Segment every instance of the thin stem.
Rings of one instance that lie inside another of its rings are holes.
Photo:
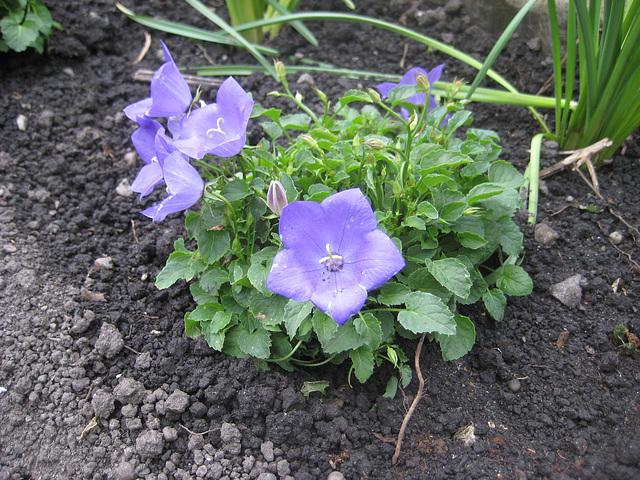
[[[288,360],[297,350],[302,344],[301,340],[300,339],[296,346],[292,349],[290,353],[285,356],[278,359],[268,359],[265,361],[270,362],[280,362]]]
[[[415,352],[414,363],[419,382],[418,391],[409,409],[404,418],[397,438],[395,451],[392,460],[392,465],[396,465],[399,456],[401,452],[402,441],[408,424],[422,396],[424,387],[424,379],[421,372],[419,361],[424,340],[426,336],[426,331],[421,337]]]

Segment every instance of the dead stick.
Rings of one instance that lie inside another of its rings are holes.
[[[399,431],[394,454],[392,458],[392,465],[396,465],[401,451],[401,446],[406,428],[422,396],[424,386],[424,382],[419,363],[422,348],[426,334],[426,332],[422,334],[422,335],[416,349],[414,360],[415,367],[419,382],[419,386],[417,394],[403,420],[403,422]]]

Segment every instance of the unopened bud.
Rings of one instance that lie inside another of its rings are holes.
[[[416,83],[421,92],[425,93],[428,96],[430,93],[431,88],[428,79],[422,74],[418,74],[416,77]]]
[[[319,150],[319,147],[316,140],[312,137],[308,135],[304,134],[306,135],[300,135],[299,137],[305,144],[314,149]]]
[[[286,71],[285,66],[283,62],[279,60],[274,60],[274,66],[279,79],[285,85],[287,84],[286,75]]]
[[[372,102],[378,104],[382,104],[382,99],[379,93],[375,90],[371,88],[368,88],[367,91],[370,97]]]
[[[279,181],[271,181],[268,189],[267,196],[267,204],[271,211],[278,216],[280,216],[284,208],[288,203],[287,198],[286,191],[283,186]]]
[[[409,127],[411,131],[414,131],[416,129],[418,122],[418,116],[417,112],[414,111],[411,116],[409,120]]]
[[[385,148],[386,147],[386,143],[382,140],[377,138],[369,138],[364,142],[364,146],[365,145],[372,149],[376,150],[380,150]]]
[[[463,211],[463,216],[480,216],[484,211],[482,208],[476,207],[469,207]]]
[[[321,102],[326,104],[328,100],[327,95],[322,91],[316,88],[316,92]]]

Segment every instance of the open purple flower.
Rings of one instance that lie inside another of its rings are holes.
[[[384,98],[388,97],[391,90],[396,87],[407,85],[417,85],[417,77],[422,74],[428,81],[430,88],[433,88],[433,84],[440,79],[444,65],[443,63],[434,68],[429,72],[419,67],[415,67],[408,70],[402,78],[399,83],[384,82],[376,86]],[[406,102],[421,106],[425,104],[425,93],[419,91],[415,96],[405,99]],[[427,111],[431,111],[438,106],[433,96],[429,95]],[[410,114],[406,108],[402,107],[401,112],[404,119],[409,120]]]
[[[147,98],[125,107],[124,111],[127,117],[136,122],[138,117],[145,115],[152,117],[169,117],[186,113],[191,105],[192,99],[190,88],[180,72],[169,51],[165,44],[161,41],[166,61],[154,74],[150,86],[151,95]]]
[[[162,174],[167,187],[168,196],[158,204],[141,212],[144,215],[152,219],[153,222],[161,221],[170,213],[174,213],[187,209],[196,203],[202,196],[204,189],[204,183],[199,173],[183,156],[180,152],[174,151],[165,158],[162,165]]]
[[[223,157],[230,157],[237,154],[244,148],[246,141],[246,130],[249,118],[251,114],[254,102],[251,98],[233,78],[229,77],[222,84],[217,93],[216,103],[192,111],[182,119],[180,130],[180,137],[174,144],[180,151],[193,158],[202,159],[207,153]]]
[[[165,158],[170,154],[176,150],[172,143],[172,139],[167,136],[163,127],[148,116],[138,117],[140,127],[132,135],[132,140],[137,151],[145,163],[131,186],[131,190],[140,193],[140,199],[149,194],[155,186],[163,181],[164,177],[163,167]]]
[[[267,287],[274,292],[297,301],[311,301],[315,306],[329,315],[339,324],[343,324],[362,308],[367,298],[367,291],[380,287],[404,267],[405,261],[392,240],[377,227],[377,222],[370,204],[359,189],[349,189],[326,198],[321,204],[311,201],[298,201],[285,206],[280,219],[279,233],[285,249],[277,253],[267,280]]]

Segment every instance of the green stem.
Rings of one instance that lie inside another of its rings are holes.
[[[299,340],[295,347],[294,347],[290,353],[285,356],[278,359],[268,359],[265,361],[270,362],[276,362],[274,363],[285,361],[289,359],[298,349],[302,344],[302,340]]]

